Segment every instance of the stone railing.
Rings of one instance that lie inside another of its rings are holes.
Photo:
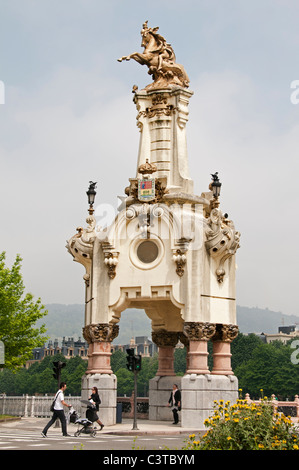
[[[54,399],[54,396],[31,396],[27,395],[21,396],[10,396],[2,395],[0,398],[0,414],[7,415],[25,417],[48,417],[52,416],[50,409],[52,403]],[[78,413],[81,414],[82,410],[81,397],[77,397],[67,396],[66,398],[67,402],[71,403]]]
[[[275,411],[283,413],[285,416],[289,416],[292,418],[299,418],[299,396],[295,394],[294,401],[278,401],[275,396],[276,395],[272,395],[270,401],[273,405]],[[249,403],[254,403],[258,404],[262,401],[260,400],[251,400],[249,395],[248,392],[245,396],[245,400]]]
[[[54,398],[53,396],[31,396],[27,395],[21,396],[12,396],[0,395],[0,415],[8,415],[22,417],[51,417],[52,415],[50,408]],[[134,409],[134,394],[130,397],[117,397],[117,404],[122,403],[122,418],[132,418]],[[137,397],[137,417],[140,419],[148,419],[149,401],[148,397],[141,398]],[[85,416],[86,406],[83,406],[81,402],[81,397],[66,396],[66,402],[71,404],[80,416]]]

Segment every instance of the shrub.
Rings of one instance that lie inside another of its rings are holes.
[[[299,441],[298,434],[290,418],[274,412],[273,405],[266,397],[257,404],[252,403],[250,404],[245,400],[237,400],[237,403],[232,405],[228,402],[222,400],[214,402],[214,413],[209,419],[205,420],[205,426],[209,429],[203,436],[196,440],[194,434],[190,435],[188,440],[184,449],[191,450],[299,450]]]

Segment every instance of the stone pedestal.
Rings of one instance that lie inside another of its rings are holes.
[[[149,381],[149,420],[162,421],[173,421],[173,416],[170,405],[168,407],[168,402],[173,388],[173,384],[176,383],[180,389],[180,386],[182,377],[174,376],[157,376]]]
[[[113,374],[87,374],[82,377],[81,400],[87,400],[91,394],[91,390],[94,385],[98,388],[99,395],[101,399],[101,403],[98,414],[99,418],[103,422],[105,426],[110,426],[116,424],[116,415],[117,393],[117,377]],[[82,417],[85,417],[86,408],[83,407],[84,412],[82,413]]]
[[[204,374],[200,375],[192,374],[186,374],[181,380],[182,406],[182,411],[180,412],[181,426],[196,429],[205,430],[204,421],[213,414],[214,400],[220,400],[229,401],[234,404],[238,398],[238,379],[233,375],[222,375]]]

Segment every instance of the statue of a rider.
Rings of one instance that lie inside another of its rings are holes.
[[[189,87],[189,79],[182,65],[176,63],[176,58],[172,46],[166,42],[165,38],[158,33],[158,27],[152,28],[148,28],[148,21],[144,22],[141,32],[142,39],[141,46],[145,48],[143,53],[136,52],[118,59],[120,61],[133,59],[142,65],[147,65],[149,69],[148,73],[153,76],[154,83],[146,87],[146,89],[152,89],[163,88],[171,86],[181,86],[185,88]]]

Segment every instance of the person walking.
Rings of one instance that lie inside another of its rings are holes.
[[[179,389],[178,388],[177,384],[174,384],[173,387],[168,403],[168,406],[172,406],[172,409],[174,421],[173,424],[178,424],[179,419],[178,415],[178,411],[182,410],[181,409],[181,393]]]
[[[99,406],[101,402],[98,391],[98,389],[97,387],[93,387],[91,391],[93,392],[89,398],[89,400],[94,404],[95,408],[95,409],[92,410],[93,412],[91,416],[91,420],[92,422],[96,422],[101,426],[100,429],[101,430],[103,429],[104,425],[100,420],[97,414],[97,411],[99,411]]]
[[[64,393],[67,387],[65,382],[61,382],[60,385],[60,389],[57,391],[54,402],[54,408],[53,415],[51,419],[45,427],[41,433],[43,437],[47,437],[47,432],[50,427],[54,424],[57,419],[59,419],[61,423],[63,436],[66,437],[70,437],[70,436],[67,432],[67,427],[66,418],[64,412],[63,406],[70,408],[71,406],[64,401]]]

